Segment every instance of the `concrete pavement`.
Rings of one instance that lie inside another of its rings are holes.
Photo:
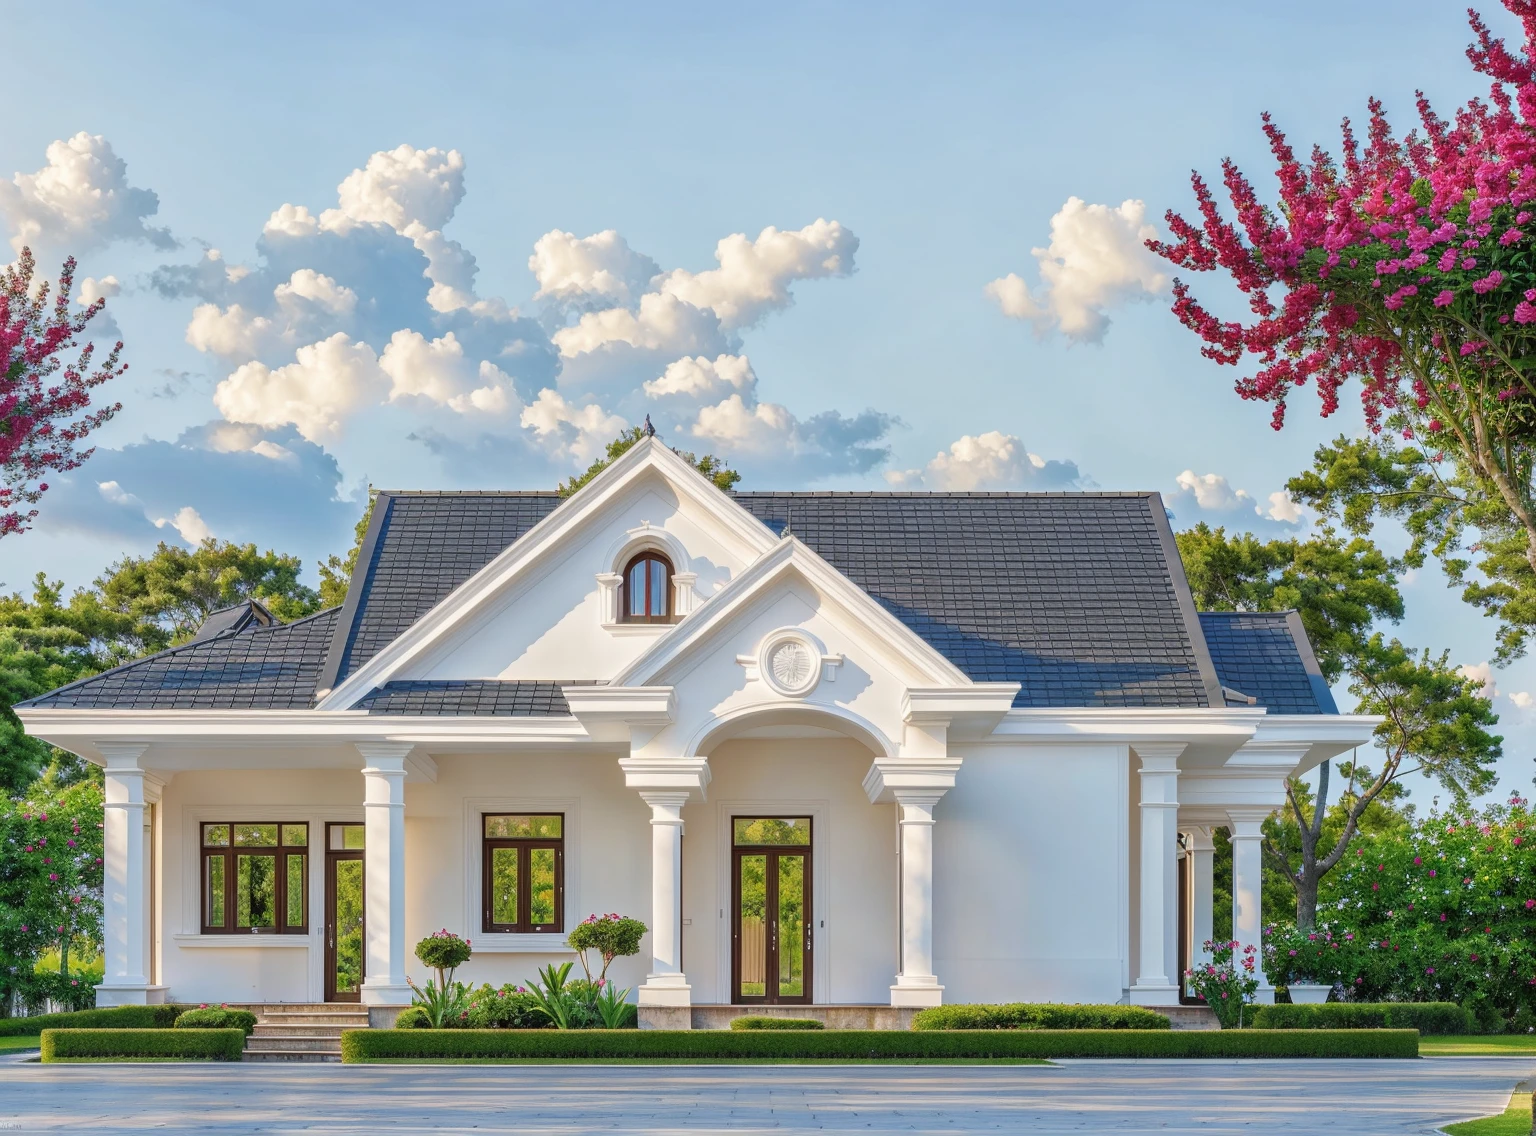
[[[293,1133],[357,1134],[447,1132],[543,1134],[854,1131],[940,1133],[983,1131],[1162,1133],[1347,1133],[1358,1136],[1432,1132],[1437,1125],[1502,1110],[1514,1083],[1536,1072],[1532,1058],[1434,1058],[1415,1061],[1080,1061],[1053,1066],[587,1066],[89,1065],[0,1064],[0,1131],[42,1132]]]

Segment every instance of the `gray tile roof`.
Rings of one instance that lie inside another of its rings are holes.
[[[242,630],[175,647],[57,689],[18,705],[25,708],[222,709],[303,709],[313,704],[317,678],[333,635],[338,609],[331,609],[291,623],[266,627],[251,623]]]
[[[507,492],[379,492],[371,524],[357,562],[362,575],[355,575],[343,608],[338,638],[326,665],[321,688],[329,688],[352,673],[450,593],[551,512],[563,500],[555,493]]]
[[[785,526],[977,681],[1019,681],[1018,707],[1160,707],[1221,705],[1219,690],[1200,637],[1160,497],[1155,494],[1081,493],[741,493],[735,499],[779,531]]]
[[[410,680],[389,682],[371,692],[352,707],[376,714],[508,716],[558,716],[571,714],[562,691],[563,686],[591,684],[582,681]]]
[[[1293,612],[1269,613],[1227,612],[1201,612],[1200,620],[1217,673],[1224,685],[1258,700],[1257,704],[1276,714],[1338,714],[1334,698],[1318,667],[1298,616]]]

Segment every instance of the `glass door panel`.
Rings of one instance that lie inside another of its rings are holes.
[[[325,864],[326,888],[326,906],[325,997],[327,1001],[358,1002],[364,976],[365,898],[364,825],[330,824],[327,828]]]
[[[800,999],[807,993],[805,986],[804,897],[805,855],[781,853],[775,856],[777,864],[776,926],[777,954],[777,995],[783,999]]]
[[[766,983],[768,944],[767,897],[767,856],[743,854],[738,859],[738,899],[737,910],[740,960],[739,965],[739,998],[763,998],[767,993]]]

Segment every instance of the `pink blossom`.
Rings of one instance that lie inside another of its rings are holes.
[[[1435,297],[1433,301],[1435,307],[1446,307],[1452,304],[1455,299],[1455,293],[1450,289],[1442,289]]]
[[[1516,305],[1513,314],[1514,323],[1522,324],[1536,323],[1536,309],[1530,301],[1522,301]]]

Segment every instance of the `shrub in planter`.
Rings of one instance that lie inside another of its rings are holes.
[[[174,1029],[50,1029],[43,1032],[41,1038],[41,1059],[45,1062],[65,1060],[126,1060],[149,1059],[238,1061],[242,1059],[245,1041],[245,1032],[239,1028],[178,1030]]]
[[[220,1006],[211,1008],[206,1006],[185,1012],[175,1020],[174,1029],[214,1029],[237,1028],[242,1029],[246,1036],[250,1036],[257,1023],[256,1015],[252,1012]]]
[[[453,979],[453,975],[458,966],[469,960],[472,954],[470,940],[462,938],[443,928],[417,943],[415,950],[416,957],[425,965],[437,971],[437,985],[439,990],[446,990]]]
[[[1018,1003],[997,1005],[965,1004],[946,1005],[919,1011],[914,1017],[911,1028],[915,1030],[1041,1030],[1090,1029],[1165,1030],[1171,1028],[1169,1018],[1154,1011],[1140,1007],[1113,1005],[1079,1005]]]
[[[1223,1030],[1246,1025],[1245,1008],[1253,1000],[1259,984],[1256,972],[1258,950],[1253,944],[1242,946],[1235,940],[1218,944],[1208,940],[1203,944],[1209,959],[1184,973],[1189,993],[1202,997],[1214,1012]]]
[[[1470,1032],[1469,1012],[1452,1003],[1331,1003],[1316,1005],[1277,1005],[1258,1007],[1251,1024],[1257,1029],[1416,1029],[1422,1034],[1454,1035]]]
[[[730,1023],[730,1029],[736,1031],[813,1030],[824,1030],[824,1023],[816,1019],[790,1018],[763,1016],[747,1016],[734,1019]]]
[[[554,1024],[539,1008],[534,998],[523,987],[506,984],[499,988],[484,984],[471,994],[468,1023],[472,1029],[543,1029],[554,1028]]]
[[[402,1030],[417,1029],[428,1029],[432,1028],[430,1017],[422,1006],[413,1005],[406,1008],[396,1017],[393,1028]]]
[[[576,952],[588,981],[593,980],[586,956],[588,950],[596,950],[603,962],[597,980],[605,980],[609,966],[615,957],[630,956],[638,953],[641,939],[649,928],[639,920],[610,913],[602,916],[592,914],[576,926],[567,937],[567,944]]]

